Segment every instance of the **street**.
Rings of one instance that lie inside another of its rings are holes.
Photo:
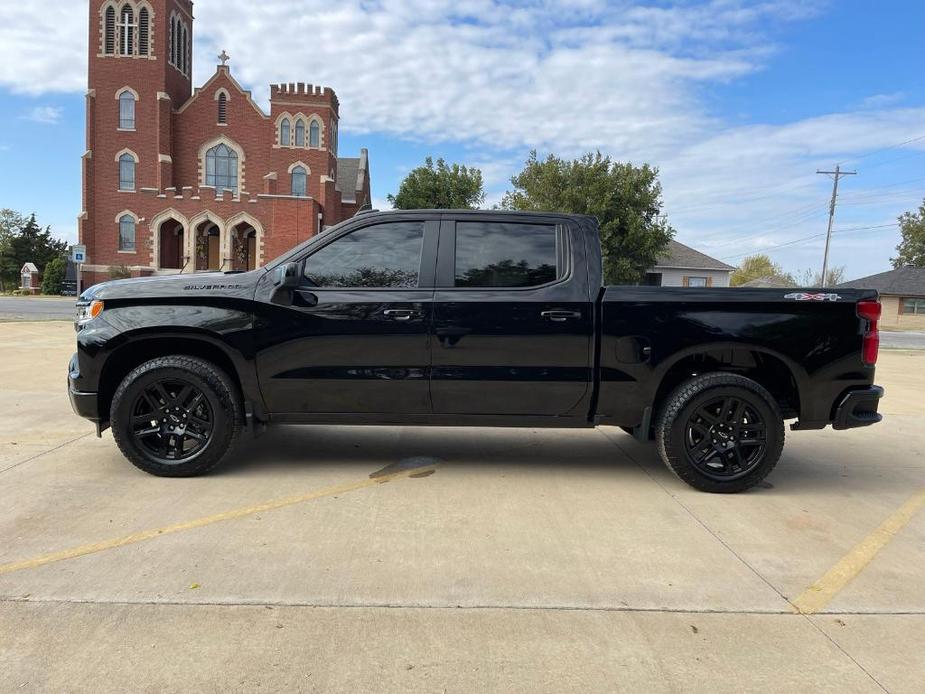
[[[66,320],[73,321],[75,316],[75,305],[76,299],[72,297],[22,297],[0,296],[0,321],[19,320]]]
[[[97,440],[89,424],[70,413],[63,376],[75,339],[69,323],[0,324],[0,408],[0,583],[0,691],[130,691],[143,681],[148,691],[416,691],[429,692],[756,691],[919,692],[925,673],[921,650],[925,621],[925,408],[919,396],[925,386],[925,352],[889,351],[882,355],[878,381],[887,388],[884,422],[870,429],[791,433],[778,469],[754,492],[733,496],[700,494],[672,477],[653,450],[615,429],[567,431],[385,427],[278,427],[238,445],[230,462],[208,477],[172,480],[147,476],[122,459],[109,432]]]

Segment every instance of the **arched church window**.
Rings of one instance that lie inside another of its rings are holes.
[[[284,118],[280,123],[279,144],[282,147],[287,147],[291,146],[291,125],[288,118]]]
[[[121,155],[119,159],[119,191],[135,191],[136,162],[135,158],[130,154],[126,153]]]
[[[238,154],[226,144],[222,143],[206,151],[206,185],[215,187],[217,192],[226,190],[236,193],[238,186]]]
[[[320,146],[320,123],[316,120],[312,120],[310,127],[310,137],[309,141],[310,147],[316,148]]]
[[[107,55],[113,55],[115,51],[116,13],[114,6],[108,6],[105,12],[104,19],[104,53]]]
[[[307,170],[301,166],[297,166],[292,170],[291,177],[291,194],[294,196],[307,196]]]
[[[295,145],[298,147],[305,147],[305,123],[301,118],[297,120],[295,128]]]
[[[142,7],[139,13],[138,44],[139,55],[145,56],[149,56],[149,9]]]
[[[119,128],[123,130],[134,130],[136,126],[135,113],[135,105],[136,103],[134,94],[126,88],[119,96]]]
[[[134,12],[131,6],[126,4],[122,8],[120,16],[120,54],[124,56],[129,56],[134,55],[135,51],[134,42],[135,37],[134,34],[135,27]]]
[[[119,243],[118,250],[123,251],[135,251],[136,247],[135,239],[136,233],[136,221],[130,214],[124,214],[119,221]]]

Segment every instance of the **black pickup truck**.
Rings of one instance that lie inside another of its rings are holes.
[[[620,426],[642,440],[655,439],[662,459],[684,482],[711,493],[743,491],[761,481],[777,463],[784,441],[784,420],[795,419],[792,429],[849,428],[874,424],[883,390],[874,384],[880,310],[877,292],[864,290],[712,289],[603,286],[598,225],[593,218],[558,214],[430,210],[362,214],[327,231],[253,272],[162,276],[104,283],[85,290],[78,304],[77,351],[69,366],[68,390],[75,412],[95,422],[99,433],[109,426],[122,453],[139,468],[160,476],[193,476],[215,468],[243,429],[258,431],[267,423],[565,427]]]

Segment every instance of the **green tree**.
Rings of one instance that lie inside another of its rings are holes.
[[[656,169],[646,164],[638,167],[628,163],[616,162],[598,152],[570,161],[551,155],[541,162],[533,150],[521,173],[511,179],[514,190],[507,193],[502,200],[502,207],[506,209],[561,212],[591,215],[599,220],[604,261],[604,275],[606,284],[637,284],[643,280],[646,270],[654,266],[666,250],[675,232],[662,215],[661,187]]]
[[[1,209],[0,214],[0,291],[5,291],[9,288],[17,287],[19,283],[18,278],[22,264],[17,265],[17,261],[13,254],[13,238],[19,234],[26,223],[25,218],[20,214],[10,209]]]
[[[925,268],[925,199],[917,211],[905,213],[898,218],[902,240],[896,248],[898,256],[890,261],[896,269],[909,265],[919,268]]]
[[[16,273],[27,262],[34,262],[40,272],[44,272],[45,266],[52,260],[65,254],[67,247],[67,243],[52,236],[50,227],[41,228],[37,222],[34,212],[11,238],[11,257],[15,259]]]
[[[50,261],[46,264],[42,278],[42,293],[46,295],[59,295],[61,292],[66,273],[67,261],[63,256],[58,256]]]
[[[423,165],[412,170],[400,184],[398,194],[388,196],[389,201],[396,209],[477,209],[484,201],[485,195],[481,170],[456,164],[448,165],[442,158],[437,160],[435,165],[431,157],[427,157]]]
[[[764,254],[756,254],[743,259],[735,271],[730,276],[730,286],[740,286],[753,280],[766,278],[779,280],[790,286],[795,286],[796,282],[792,276],[784,272],[781,266],[773,262],[770,257]]]

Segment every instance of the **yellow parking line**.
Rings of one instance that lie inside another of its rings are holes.
[[[0,565],[0,575],[33,568],[60,561],[79,557],[157,538],[170,534],[202,527],[219,522],[237,519],[258,513],[274,510],[321,498],[350,492],[379,485],[397,479],[418,476],[434,470],[437,466],[429,466],[403,470],[384,476],[340,484],[304,494],[282,498],[189,521],[154,529],[142,531],[121,537],[67,549],[16,562]]]
[[[791,602],[797,612],[804,614],[812,614],[823,610],[835,596],[867,566],[881,549],[902,529],[925,504],[925,489],[922,489],[909,499],[877,528],[861,541],[824,575],[795,599]]]

